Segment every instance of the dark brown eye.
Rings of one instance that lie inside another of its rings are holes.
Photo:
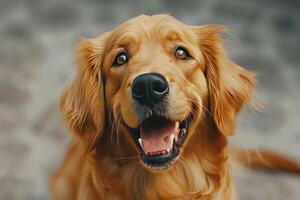
[[[184,48],[180,47],[179,46],[176,50],[175,54],[178,59],[183,59],[181,60],[187,59],[191,58],[190,57],[188,53]]]
[[[122,52],[118,54],[115,59],[113,65],[113,67],[117,67],[125,64],[128,62],[128,57],[126,53],[124,52]]]

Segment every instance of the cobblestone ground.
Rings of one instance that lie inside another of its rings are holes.
[[[24,0],[8,1],[0,0],[0,200],[38,200],[49,199],[49,192],[47,188],[47,179],[60,162],[69,137],[65,130],[57,108],[58,99],[63,86],[74,76],[72,55],[75,43],[80,36],[90,37],[112,28],[128,18],[141,14],[169,13],[189,24],[221,23],[231,29],[235,40],[229,48],[231,57],[238,63],[257,72],[259,81],[256,98],[265,104],[265,111],[260,113],[249,109],[243,112],[239,120],[238,134],[232,139],[232,143],[245,147],[265,147],[282,152],[300,161],[300,132],[299,128],[300,116],[300,23],[299,0],[259,0],[245,1],[239,0],[173,1],[169,0],[133,1],[106,1],[90,0],[82,1],[60,0]],[[300,199],[300,176],[253,171],[248,169],[235,169],[234,174],[240,199],[245,200],[293,200]]]

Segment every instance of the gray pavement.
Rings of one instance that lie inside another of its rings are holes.
[[[228,27],[234,33],[228,49],[233,60],[257,73],[259,82],[255,97],[265,105],[264,113],[249,108],[244,110],[239,119],[238,134],[231,139],[232,144],[247,148],[256,148],[265,147],[279,151],[300,161],[300,11],[300,2],[296,0],[238,0],[174,1],[168,0],[126,1],[117,0],[103,1],[91,0],[81,1],[73,0],[0,0],[0,200],[45,200],[50,198],[47,186],[47,178],[61,162],[64,150],[69,140],[69,136],[66,132],[57,105],[61,90],[74,75],[73,51],[75,42],[82,36],[91,37],[111,29],[127,19],[143,13],[148,14],[169,13],[186,23],[196,25],[212,23],[219,23]],[[234,175],[240,200],[296,200],[300,199],[300,177],[281,173],[272,173],[239,168],[234,168]]]

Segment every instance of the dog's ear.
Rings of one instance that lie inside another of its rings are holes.
[[[206,26],[193,27],[196,33],[200,48],[204,55],[206,66],[206,75],[209,93],[209,107],[217,127],[220,132],[225,135],[230,135],[234,134],[236,125],[236,118],[237,114],[241,108],[251,97],[255,82],[255,78],[254,74],[232,62],[228,57],[224,48],[222,39],[220,35],[222,32],[226,32],[226,27],[215,25],[208,25]]]
[[[69,129],[77,136],[87,152],[91,151],[95,146],[105,128],[105,102],[103,81],[100,68],[106,39],[108,36],[108,32],[99,37],[94,39],[82,39],[79,43],[75,54],[77,69],[77,74],[75,78],[71,83],[64,91],[62,95],[60,104],[64,119]]]

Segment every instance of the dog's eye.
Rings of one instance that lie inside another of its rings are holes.
[[[113,66],[116,67],[126,64],[128,61],[128,57],[126,53],[124,52],[120,52],[122,53],[119,53],[116,57],[114,61]]]
[[[184,60],[185,59],[186,60],[190,58],[189,54],[186,49],[185,49],[182,47],[178,47],[176,50],[175,54],[178,59],[180,59]]]

